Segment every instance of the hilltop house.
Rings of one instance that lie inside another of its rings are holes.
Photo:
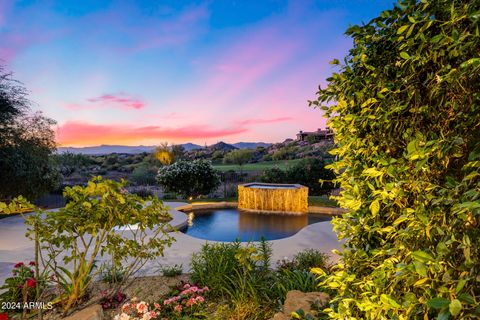
[[[327,126],[325,130],[320,129],[320,127],[317,131],[311,132],[307,132],[299,131],[299,133],[295,136],[297,137],[297,141],[307,141],[310,139],[307,137],[313,137],[314,141],[316,142],[325,140],[329,140],[333,141],[334,134],[332,129],[328,127]]]

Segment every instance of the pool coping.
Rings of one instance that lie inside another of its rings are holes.
[[[197,210],[219,209],[238,208],[238,202],[228,202],[225,201],[221,202],[213,202],[195,203],[184,205],[179,206],[174,208],[175,211],[185,212],[189,212]],[[340,216],[344,214],[348,210],[341,208],[330,207],[314,206],[308,206],[308,214],[320,214],[334,216]]]

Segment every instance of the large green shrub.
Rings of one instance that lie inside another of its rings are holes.
[[[28,217],[27,224],[31,227],[28,235],[39,240],[47,270],[52,273],[60,291],[56,302],[60,302],[65,314],[83,299],[95,277],[101,273],[96,261],[101,258],[111,260],[113,266],[117,271],[121,267],[123,280],[136,273],[148,260],[155,259],[162,255],[165,247],[170,245],[174,239],[167,233],[172,230],[168,222],[171,218],[167,209],[159,199],[154,197],[143,198],[125,191],[125,182],[117,182],[96,177],[89,181],[87,186],[66,187],[63,195],[69,199],[65,207],[55,212],[51,211]]]
[[[379,319],[449,319],[471,319],[480,317],[480,216],[480,76],[479,37],[480,2],[476,1],[401,1],[398,6],[363,26],[351,26],[346,33],[354,39],[354,45],[340,67],[340,72],[332,74],[327,88],[319,90],[318,100],[311,103],[325,109],[338,146],[334,152],[341,160],[331,166],[340,174],[339,180],[343,189],[339,199],[340,205],[348,209],[348,213],[334,221],[335,230],[346,243],[341,255],[343,262],[325,283],[339,292],[329,313],[332,318]]]
[[[323,160],[316,158],[305,158],[295,163],[294,165],[288,166],[286,170],[275,167],[264,170],[260,178],[261,182],[274,183],[297,183],[309,187],[309,195],[319,195],[328,190],[333,189],[333,183],[331,182],[335,177],[334,172],[326,168]]]
[[[214,169],[209,161],[203,160],[186,161],[180,160],[171,165],[161,167],[158,172],[157,179],[158,183],[166,188],[167,191],[181,194],[187,197],[196,197],[202,195],[206,195],[214,191],[220,185],[220,176],[216,170]]]

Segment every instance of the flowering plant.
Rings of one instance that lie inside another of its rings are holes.
[[[177,314],[191,314],[196,312],[199,308],[205,302],[204,293],[210,289],[207,287],[199,288],[198,286],[187,283],[182,282],[176,289],[172,291],[172,296],[162,301],[165,311],[170,312]]]
[[[158,303],[154,303],[153,306],[143,301],[138,302],[135,298],[121,307],[121,313],[115,316],[113,320],[146,320],[169,319],[183,319],[193,314],[197,320],[201,316],[199,313],[200,309],[205,303],[204,293],[208,291],[208,287],[199,288],[198,286],[182,282],[179,286],[175,288],[167,298]]]
[[[150,320],[159,319],[160,311],[161,306],[157,303],[154,304],[153,308],[147,303],[143,301],[138,302],[137,298],[133,298],[129,303],[125,303],[121,308],[121,313],[115,316],[113,320]]]
[[[36,264],[32,261],[27,264],[20,262],[17,263],[12,270],[12,277],[6,279],[4,285],[0,287],[0,290],[7,290],[0,295],[0,302],[8,302],[12,305],[17,306],[23,310],[22,303],[26,301],[35,301],[36,288],[39,283],[38,279],[35,278],[35,274],[32,268]]]

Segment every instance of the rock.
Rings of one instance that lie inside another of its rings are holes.
[[[93,305],[91,306],[76,312],[70,316],[63,319],[66,320],[103,320],[104,318],[103,310],[101,306],[99,305]]]
[[[326,305],[330,298],[327,294],[320,292],[311,292],[305,293],[297,290],[293,290],[288,292],[285,301],[283,311],[284,312],[275,314],[272,320],[289,320],[292,318],[290,316],[292,312],[302,309],[306,314],[310,313],[312,304],[316,302],[322,307]]]
[[[292,318],[290,317],[285,315],[284,313],[280,312],[278,313],[276,313],[272,319],[273,320],[289,320]]]

